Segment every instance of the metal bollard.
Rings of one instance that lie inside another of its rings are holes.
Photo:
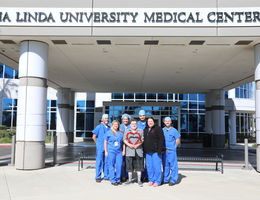
[[[56,133],[54,134],[53,135],[53,165],[55,166],[57,163],[57,137]]]
[[[246,137],[244,140],[244,144],[245,158],[245,169],[248,170],[249,169],[249,165],[248,150],[248,140]]]
[[[12,140],[11,153],[11,164],[9,165],[14,166],[15,164],[15,150],[16,136],[14,136],[16,135],[12,136]]]

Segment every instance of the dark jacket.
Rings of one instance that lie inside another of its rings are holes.
[[[143,145],[145,153],[152,153],[156,152],[159,154],[161,154],[163,152],[164,148],[164,136],[162,128],[158,126],[153,126],[149,132],[149,128],[147,126],[144,130],[144,141]]]

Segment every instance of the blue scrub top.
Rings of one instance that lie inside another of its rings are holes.
[[[131,128],[130,125],[126,125],[128,126],[126,128],[125,125],[122,123],[120,126],[120,130],[124,133],[126,130]]]
[[[110,130],[106,132],[105,139],[107,142],[107,148],[108,152],[121,152],[122,150],[123,138],[123,134],[119,131],[118,131],[113,134],[112,131],[113,130]]]
[[[108,130],[110,130],[110,127],[108,126],[106,126],[102,123],[101,123],[91,132],[96,135],[97,139],[96,137],[96,146],[97,150],[104,151],[104,143],[105,135]]]
[[[145,122],[139,121],[138,120],[137,126],[138,128],[144,130],[146,126],[146,120]]]
[[[180,135],[176,128],[170,127],[170,128],[168,131],[165,126],[163,129],[165,141],[165,145],[166,149],[171,150],[176,150],[176,141],[179,137],[180,139]]]

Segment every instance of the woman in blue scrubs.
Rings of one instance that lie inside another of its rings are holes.
[[[156,187],[160,185],[162,180],[162,153],[164,149],[164,138],[163,131],[161,127],[155,125],[155,120],[151,117],[149,117],[147,121],[147,126],[144,130],[144,148],[146,159],[146,165],[149,183],[147,185]]]
[[[123,147],[123,133],[119,130],[120,125],[119,121],[115,120],[112,123],[111,129],[110,130],[106,132],[106,134],[104,142],[105,155],[108,159],[109,176],[111,184],[115,186],[121,184],[120,180],[121,174],[122,162],[122,158],[125,154],[125,150]]]

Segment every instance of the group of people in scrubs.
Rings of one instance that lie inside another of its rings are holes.
[[[131,116],[127,114],[122,115],[121,125],[118,120],[114,120],[109,127],[109,119],[107,114],[102,115],[101,123],[93,130],[93,139],[96,144],[96,171],[95,180],[99,183],[103,181],[110,181],[112,185],[117,186],[122,184],[123,181],[125,185],[133,184],[136,179],[139,186],[143,187],[143,181],[147,180],[149,186],[157,187],[163,184],[167,184],[171,186],[175,185],[178,180],[178,168],[176,148],[180,143],[180,134],[172,125],[172,121],[170,117],[164,117],[164,123],[165,127],[163,128],[157,125],[152,117],[146,118],[145,110],[139,110],[139,120],[131,119]],[[136,178],[133,177],[136,172]]]

